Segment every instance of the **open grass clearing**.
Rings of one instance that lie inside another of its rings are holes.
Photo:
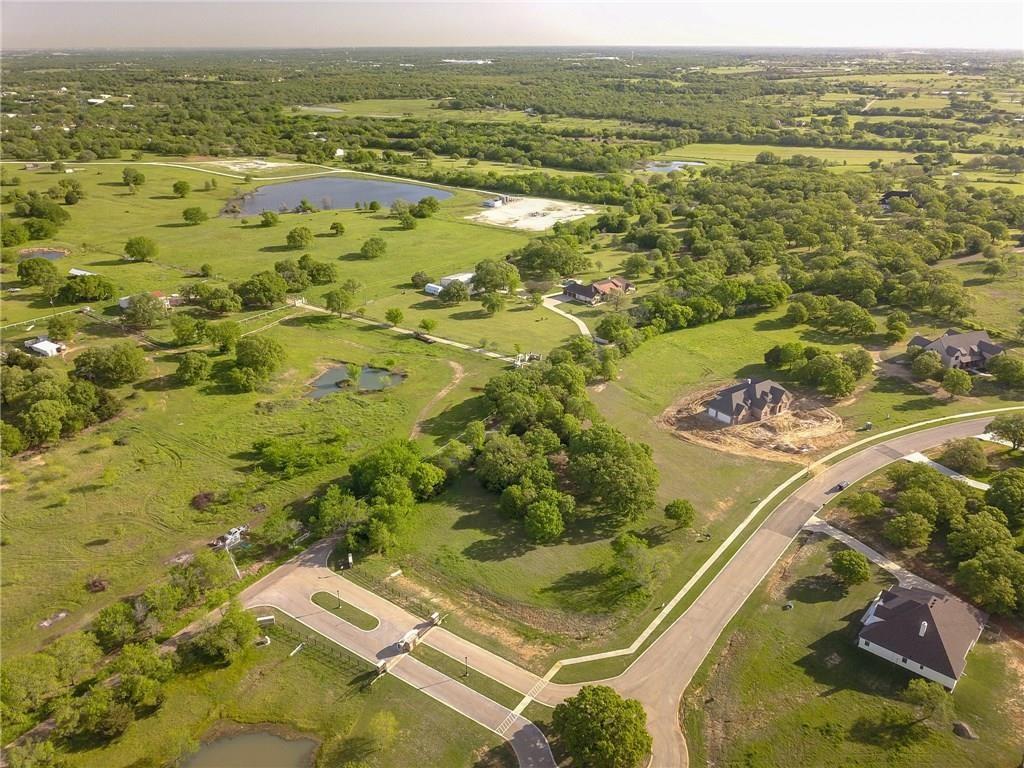
[[[984,637],[968,658],[967,670],[953,695],[954,718],[968,722],[981,738],[977,741],[958,740],[945,723],[932,723],[896,734],[887,746],[879,719],[886,706],[911,711],[897,699],[911,676],[905,671],[856,648],[853,643],[860,615],[888,578],[877,570],[873,580],[844,592],[836,587],[825,566],[835,543],[819,540],[796,543],[736,616],[696,676],[684,699],[684,721],[691,761],[699,765],[709,760],[720,766],[858,765],[867,766],[998,766],[1018,759],[1021,720],[1021,673],[1024,657],[1018,644]],[[795,605],[789,612],[780,609],[788,599]]]
[[[313,603],[343,620],[364,631],[372,631],[380,624],[377,618],[327,592],[317,592],[311,598]]]
[[[866,171],[868,163],[874,160],[881,160],[888,163],[902,161],[913,162],[914,153],[891,151],[809,147],[788,147],[768,145],[725,144],[699,143],[676,148],[657,156],[656,159],[676,159],[697,160],[718,164],[753,161],[760,152],[769,151],[781,158],[788,158],[798,154],[811,156],[839,164],[838,169],[845,170]]]
[[[81,625],[97,610],[122,595],[144,588],[166,572],[170,558],[195,549],[235,524],[259,521],[258,504],[274,509],[297,502],[346,471],[347,463],[363,450],[397,434],[406,436],[419,418],[425,450],[458,434],[466,420],[482,414],[474,389],[501,369],[497,362],[439,345],[426,345],[379,330],[320,315],[306,315],[288,320],[263,332],[285,345],[288,360],[266,390],[247,394],[232,394],[215,380],[195,387],[180,387],[169,377],[177,363],[178,352],[157,352],[143,381],[121,393],[127,397],[124,415],[89,430],[39,456],[25,455],[4,466],[4,642],[8,653],[37,647],[54,634]],[[253,442],[268,435],[318,435],[338,427],[347,430],[349,452],[340,463],[288,479],[254,472]],[[339,361],[382,364],[408,374],[403,384],[383,392],[364,395],[343,391],[316,401],[302,397],[310,380],[326,366]],[[196,493],[230,489],[241,492],[237,501],[199,511],[189,504]],[[466,374],[458,387],[424,413],[424,408],[452,378],[447,358],[458,359]],[[112,584],[106,593],[90,594],[84,589],[87,578],[100,575]],[[71,610],[71,616],[47,630],[36,629],[36,623],[60,610]],[[217,358],[214,368],[216,378],[230,365],[226,358]]]

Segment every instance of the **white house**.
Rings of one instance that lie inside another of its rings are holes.
[[[473,272],[468,272],[464,273],[458,273],[442,277],[439,282],[442,288],[454,281],[458,281],[466,285],[467,289],[470,294],[474,293],[473,282],[475,275]]]
[[[71,268],[68,272],[69,276],[93,276],[97,274],[80,268]]]
[[[342,148],[336,148],[334,154],[335,159],[342,159],[345,154],[345,150]]]
[[[51,342],[45,335],[38,338],[27,340],[24,345],[29,350],[43,357],[56,357],[66,350],[66,346],[60,343]]]
[[[963,673],[967,655],[979,638],[987,618],[985,614],[952,596],[917,588],[892,587],[879,593],[862,618],[857,643],[859,647],[913,673],[942,685],[952,691]]]

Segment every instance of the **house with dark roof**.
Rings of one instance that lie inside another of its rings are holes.
[[[917,334],[908,344],[908,351],[934,351],[938,353],[945,367],[969,370],[984,370],[989,360],[1004,351],[1004,346],[992,342],[986,331],[960,332],[954,329],[949,329],[936,339],[931,340]]]
[[[635,292],[635,286],[623,277],[614,276],[584,285],[575,281],[568,282],[563,289],[563,294],[572,300],[592,305],[606,301],[614,292],[629,293]]]
[[[880,199],[881,204],[887,211],[890,207],[889,201],[894,198],[901,199],[908,199],[912,198],[912,192],[907,190],[890,190],[883,193]]]
[[[862,627],[858,635],[858,647],[929,680],[936,682],[952,691],[963,673],[967,655],[979,638],[988,616],[953,596],[918,588],[893,587],[879,593],[861,619]]]
[[[718,392],[714,399],[707,404],[706,411],[707,415],[721,423],[733,425],[751,421],[759,421],[789,410],[792,403],[792,395],[782,386],[771,380],[755,381],[747,378],[745,381]]]

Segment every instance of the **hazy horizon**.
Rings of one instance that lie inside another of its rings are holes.
[[[131,0],[39,0],[3,2],[0,6],[3,50],[104,50],[426,48],[773,48],[888,50],[956,50],[1021,51],[1024,46],[1024,3],[999,0],[928,2],[768,2],[753,0],[742,2],[510,2],[506,0],[478,0],[474,2],[299,2]]]

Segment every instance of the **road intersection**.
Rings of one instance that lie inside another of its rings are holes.
[[[373,664],[387,660],[389,672],[510,741],[522,767],[554,768],[555,763],[544,735],[521,714],[532,700],[552,707],[577,692],[583,683],[563,684],[549,682],[565,664],[633,654],[661,624],[675,604],[694,589],[700,577],[728,550],[729,540],[718,549],[630,648],[561,661],[542,677],[417,616],[333,572],[326,564],[334,542],[322,541],[245,590],[241,598],[248,607],[269,606],[279,610]],[[774,490],[729,537],[738,538],[759,512],[799,479],[811,475],[768,514],[694,600],[619,676],[599,681],[643,703],[654,742],[652,765],[658,768],[685,768],[688,764],[686,745],[678,723],[681,696],[729,622],[806,524],[832,496],[839,481],[853,483],[894,461],[951,440],[983,434],[993,414],[1021,408],[1012,407],[925,422],[937,425],[914,432],[915,425],[875,436],[874,440],[893,435],[880,443],[865,439],[825,457],[812,471],[802,470]],[[466,664],[477,674],[485,675],[524,695],[521,704],[511,710],[401,651],[397,642],[411,630],[418,630],[424,644]],[[311,597],[318,592],[329,592],[380,620],[375,630],[363,631],[314,604]],[[828,465],[823,463],[867,443],[864,448]]]

